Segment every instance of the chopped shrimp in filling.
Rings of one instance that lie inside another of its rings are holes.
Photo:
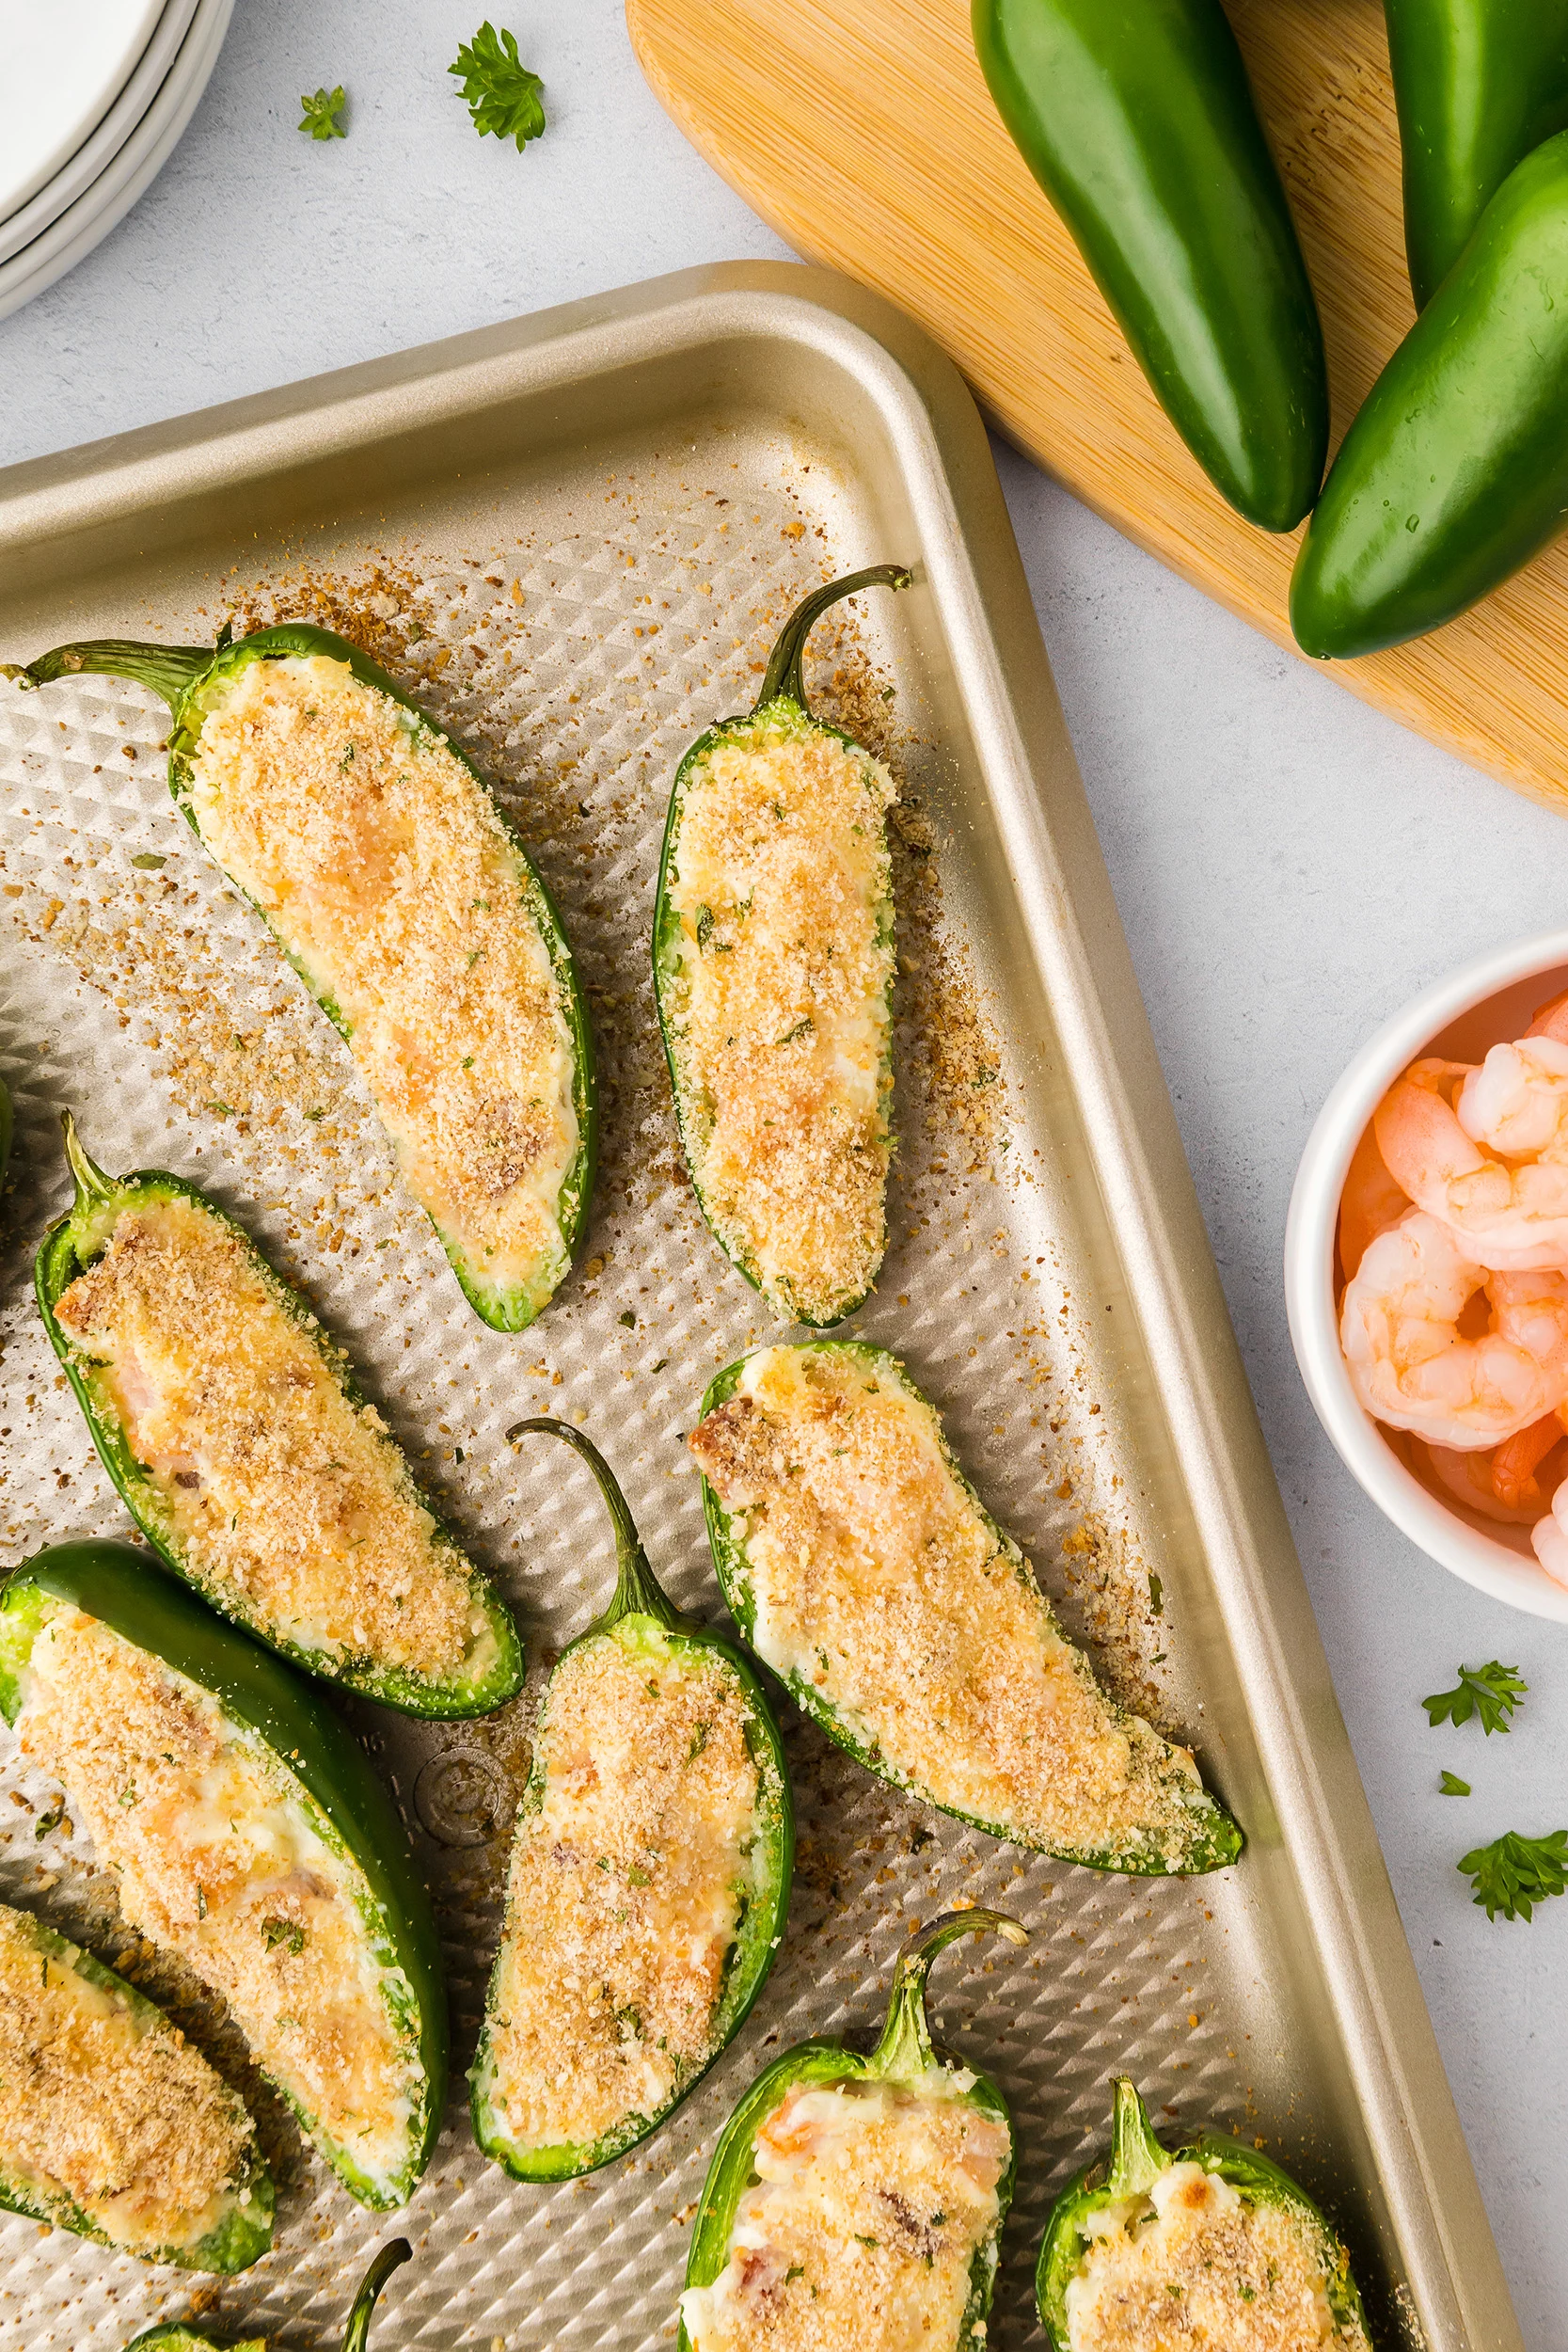
[[[737,740],[721,739],[691,771],[685,786],[670,903],[681,920],[680,960],[673,1023],[682,1127],[697,1189],[716,1230],[781,1312],[822,1323],[846,1311],[868,1289],[885,1248],[885,1183],[890,1154],[887,994],[894,972],[890,868],[884,820],[895,790],[884,767],[813,724],[767,716]]]
[[[1246,2201],[1229,2184],[1191,2161],[1165,2169],[1146,2196],[1127,2200],[1086,2217],[1091,2241],[1065,2295],[1071,2352],[1193,2352],[1196,2346],[1223,2347],[1226,2352],[1367,2352],[1366,2338],[1354,2323],[1341,2330],[1330,2306],[1320,2242],[1304,2216],[1290,2206]]]
[[[177,1196],[123,1209],[114,1220],[104,1252],[65,1290],[55,1311],[60,1327],[87,1359],[87,1380],[147,1474],[171,1547],[204,1584],[230,1588],[262,1628],[303,1647],[440,1677],[481,1667],[495,1643],[461,1553],[442,1539],[379,1415],[346,1399],[313,1334],[281,1305],[238,1233],[221,1218]]]
[[[261,1741],[229,1721],[210,1694],[87,1614],[60,1606],[35,1640],[18,1732],[23,1754],[63,1785],[103,1863],[117,1875],[123,1916],[156,1943],[182,1955],[228,2001],[259,2062],[303,2113],[372,2181],[395,2179],[406,2159],[407,2126],[423,2085],[413,2027],[396,2022],[392,2007],[412,2015],[412,1988],[372,1949],[370,1892],[356,1865],[316,1832],[302,1790]]]
[[[491,2004],[492,2106],[506,2133],[520,2146],[592,2145],[634,2118],[656,2116],[715,2052],[715,2020],[745,1901],[758,1894],[766,1859],[758,1836],[759,1772],[747,1744],[745,1708],[737,1681],[718,1660],[643,1633],[605,1635],[572,1652],[555,1670],[535,1756],[543,1795],[524,1804],[512,1861],[501,1963]]]
[[[485,1284],[530,1286],[544,1265],[565,1270],[558,1199],[578,1153],[571,1034],[520,855],[488,797],[452,750],[401,705],[359,681],[346,663],[320,657],[253,660],[239,670],[205,718],[191,766],[191,805],[207,846],[272,923],[316,991],[337,1007],[409,1189]]]
[[[1063,1638],[1021,1554],[999,1538],[944,1455],[934,1412],[903,1386],[894,1366],[832,1348],[765,1348],[745,1360],[736,1391],[692,1433],[690,1450],[736,1527],[754,1601],[753,1645],[772,1669],[819,1692],[855,1741],[931,1800],[1050,1851],[1159,1858],[1177,1867],[1208,1833],[1197,1772],[1190,1756],[1111,1704],[1083,1657]]]
[[[824,2087],[794,2082],[757,2133],[754,2164],[758,2184],[743,2192],[736,2209],[725,2267],[712,2285],[687,2291],[680,2310],[695,2352],[958,2352],[959,2331],[973,2292],[974,2258],[996,2231],[999,2185],[1010,2157],[1010,2137],[1005,2122],[970,2105],[957,2093],[974,2080],[938,2066],[920,2086],[851,2080]]]
[[[250,2130],[244,2107],[174,2026],[73,1970],[70,1958],[41,1947],[29,1920],[0,1905],[0,2180],[26,2196],[30,2203],[65,2220],[68,2203],[116,2244],[145,2253],[192,2247],[218,2224],[250,2157]]]

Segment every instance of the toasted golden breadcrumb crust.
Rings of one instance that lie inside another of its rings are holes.
[[[555,1670],[534,1766],[545,1776],[542,1802],[522,1813],[513,1856],[499,1972],[492,2006],[493,2102],[513,2138],[525,2147],[596,2144],[631,2117],[656,2115],[713,2054],[715,2014],[750,1878],[760,1790],[737,1681],[717,1660],[651,1634],[604,1634],[573,1650]]]
[[[739,739],[722,735],[686,776],[670,904],[680,918],[680,960],[671,1020],[683,1129],[697,1187],[716,1230],[782,1313],[821,1323],[847,1311],[868,1289],[885,1248],[885,1183],[891,1149],[888,995],[893,975],[890,864],[883,819],[895,787],[880,763],[809,723],[765,716]]]
[[[444,1541],[375,1409],[349,1403],[313,1337],[280,1303],[233,1227],[188,1200],[171,1197],[129,1206],[115,1218],[104,1252],[65,1290],[55,1310],[58,1325],[88,1359],[87,1374],[149,1475],[167,1534],[199,1580],[232,1591],[262,1629],[334,1659],[363,1656],[429,1677],[454,1677],[493,1641],[460,1554]]]

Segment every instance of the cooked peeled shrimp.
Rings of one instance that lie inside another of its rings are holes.
[[[1530,1036],[1491,1047],[1481,1066],[1468,1074],[1457,1092],[1454,1108],[1460,1125],[1473,1141],[1502,1159],[1568,1162],[1568,1044],[1551,1036]]]
[[[1417,1209],[1371,1242],[1344,1295],[1340,1340],[1357,1398],[1369,1413],[1389,1426],[1411,1431],[1431,1444],[1468,1453],[1497,1446],[1556,1408],[1568,1395],[1568,1278],[1560,1272],[1488,1273],[1443,1221]],[[1462,1336],[1459,1321],[1471,1298],[1483,1289],[1490,1303],[1492,1328],[1478,1337]]]
[[[1375,1236],[1400,1221],[1413,1206],[1411,1199],[1391,1175],[1383,1158],[1373,1129],[1370,1125],[1358,1142],[1347,1171],[1340,1200],[1338,1238],[1340,1267],[1347,1282],[1356,1274],[1366,1248]]]
[[[1391,1089],[1373,1117],[1375,1136],[1388,1170],[1421,1210],[1449,1226],[1471,1263],[1496,1270],[1535,1272],[1568,1264],[1568,1162],[1526,1161],[1514,1166],[1481,1147],[1463,1127],[1449,1098],[1472,1074],[1470,1066],[1431,1059],[1416,1062]]]
[[[1539,1562],[1549,1576],[1560,1584],[1568,1585],[1568,1480],[1558,1487],[1550,1512],[1536,1522],[1532,1531],[1531,1541]]]
[[[1418,1470],[1427,1465],[1437,1486],[1477,1515],[1494,1522],[1518,1526],[1534,1526],[1551,1507],[1551,1496],[1532,1478],[1512,1503],[1499,1498],[1493,1476],[1497,1454],[1487,1452],[1462,1453],[1443,1446],[1428,1445],[1411,1438],[1412,1456]]]

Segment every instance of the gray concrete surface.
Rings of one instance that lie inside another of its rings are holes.
[[[1317,1104],[1356,1042],[1414,991],[1482,946],[1562,922],[1568,844],[1561,823],[1366,709],[1329,679],[1287,658],[1130,546],[1010,452],[998,451],[1003,479],[1259,1406],[1409,1933],[1531,2352],[1560,2352],[1567,2338],[1568,2043],[1554,2015],[1568,1963],[1568,1900],[1525,1923],[1488,1925],[1452,1867],[1462,1850],[1510,1826],[1535,1833],[1568,1822],[1568,1633],[1489,1603],[1417,1553],[1362,1498],[1317,1427],[1289,1351],[1278,1263],[1291,1173]],[[480,13],[471,0],[391,0],[370,13],[342,0],[242,0],[219,69],[180,151],[129,219],[77,270],[0,327],[0,464],[698,261],[783,254],[779,242],[687,147],[655,104],[631,56],[617,0],[515,7],[504,15],[546,82],[552,129],[528,154],[474,137],[445,68]],[[1532,1692],[1511,1738],[1430,1730],[1418,1701],[1469,1661],[1498,1654],[1522,1667]],[[350,89],[349,138],[321,147],[296,134],[298,92],[341,80]],[[1475,1783],[1468,1803],[1436,1796],[1443,1765]]]

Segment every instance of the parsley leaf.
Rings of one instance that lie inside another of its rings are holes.
[[[261,1920],[261,1929],[269,1952],[281,1945],[290,1955],[297,1955],[304,1950],[307,1940],[307,1931],[301,1923],[276,1915],[268,1915]]]
[[[1487,1737],[1495,1731],[1505,1733],[1512,1728],[1511,1717],[1528,1687],[1515,1669],[1493,1661],[1473,1669],[1462,1665],[1457,1688],[1421,1700],[1433,1727],[1448,1720],[1459,1726],[1478,1714]]]
[[[1443,1770],[1440,1775],[1439,1792],[1445,1795],[1468,1797],[1472,1792],[1471,1785],[1447,1770]]]
[[[547,124],[540,95],[543,79],[521,64],[515,34],[503,29],[499,35],[487,20],[460,50],[449,72],[462,78],[462,96],[468,108],[477,133],[515,138],[519,153],[527,143],[542,135]]]
[[[1500,1912],[1506,1919],[1531,1918],[1533,1903],[1563,1894],[1568,1887],[1568,1830],[1559,1830],[1534,1839],[1509,1832],[1489,1845],[1471,1851],[1456,1866],[1473,1883],[1475,1904],[1484,1907],[1491,1920]]]
[[[310,135],[314,140],[323,141],[346,137],[346,132],[336,119],[346,105],[345,88],[340,85],[329,92],[323,87],[312,96],[302,94],[300,101],[304,112],[298,129]]]

